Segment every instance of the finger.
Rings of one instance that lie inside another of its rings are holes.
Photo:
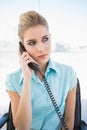
[[[31,59],[27,56],[23,58],[24,61],[29,60]]]
[[[28,58],[26,61],[27,65],[31,62]]]
[[[25,59],[24,58],[26,57],[30,59],[30,57],[28,53],[27,52],[23,52],[23,55],[22,53],[21,58]]]
[[[39,65],[34,59],[30,59],[29,58],[30,62],[34,62],[35,64]]]

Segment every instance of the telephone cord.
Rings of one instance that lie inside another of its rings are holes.
[[[49,96],[51,100],[55,110],[63,125],[65,130],[69,130],[69,127],[68,129],[66,122],[65,124],[64,118],[58,106],[54,97],[50,88],[46,79],[44,75],[39,71],[39,72],[41,75],[43,79],[43,81]]]

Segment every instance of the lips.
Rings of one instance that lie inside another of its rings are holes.
[[[43,54],[38,56],[40,58],[44,58],[48,55],[47,54]]]

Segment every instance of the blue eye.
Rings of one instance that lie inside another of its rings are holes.
[[[28,44],[31,46],[32,46],[37,42],[33,41],[30,41]]]
[[[44,42],[48,41],[49,38],[47,37],[45,37],[41,40]]]

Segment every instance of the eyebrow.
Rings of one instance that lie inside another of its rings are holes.
[[[31,39],[29,40],[25,41],[27,42],[32,41],[36,41],[36,39]],[[49,34],[47,35],[45,35],[40,38],[43,38],[47,36],[49,36]]]

